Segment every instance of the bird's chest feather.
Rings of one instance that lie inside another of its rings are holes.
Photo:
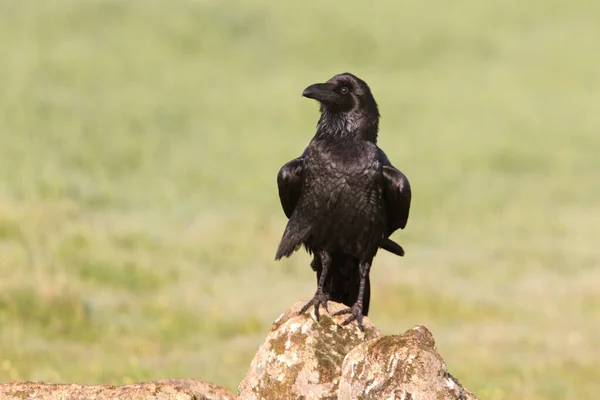
[[[378,206],[381,198],[381,187],[380,183],[381,167],[370,147],[359,143],[349,143],[342,145],[334,146],[324,146],[308,154],[310,158],[306,184],[314,203],[313,208],[329,214],[342,214],[346,216],[369,212]]]

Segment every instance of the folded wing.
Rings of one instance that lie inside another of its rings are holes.
[[[304,164],[303,157],[299,157],[288,162],[280,169],[277,177],[277,181],[280,200],[284,212],[288,218],[290,218],[294,210],[301,193],[303,184],[303,166]]]
[[[409,182],[404,174],[391,165],[384,165],[382,169],[384,185],[384,198],[387,206],[388,222],[388,235],[390,235],[399,228],[404,229],[408,221],[411,199],[411,190]]]

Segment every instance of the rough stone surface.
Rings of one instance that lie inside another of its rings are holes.
[[[87,400],[92,399],[96,400],[131,399],[207,400],[235,400],[235,395],[229,391],[213,384],[201,381],[189,379],[172,379],[119,386],[103,385],[55,384],[32,382],[15,382],[0,385],[0,398],[10,400],[36,399],[53,400]]]
[[[339,324],[348,316],[333,317],[323,309],[318,323],[312,313],[297,314],[305,302],[295,304],[275,321],[265,341],[258,350],[244,379],[238,389],[238,399],[274,400],[302,399],[353,400],[357,399],[384,400],[476,400],[475,396],[468,391],[449,373],[443,360],[437,352],[433,335],[425,326],[417,325],[401,335],[383,336],[367,317],[363,320],[365,331],[361,332],[355,322],[343,327]],[[67,384],[51,384],[35,382],[16,382],[0,385],[0,399],[62,399],[165,399],[196,400],[235,400],[236,396],[225,389],[210,383],[189,379],[172,379],[119,386]],[[329,302],[329,311],[333,313],[347,307],[339,303]]]
[[[365,331],[361,332],[355,322],[343,327],[339,324],[348,316],[331,317],[329,313],[321,309],[321,316],[318,323],[312,313],[297,314],[306,301],[302,301],[295,304],[275,321],[265,341],[260,347],[251,364],[250,369],[238,389],[238,399],[305,399],[337,399],[338,384],[343,360],[347,353],[365,340],[372,339],[380,336],[380,332],[366,317],[363,321]],[[341,304],[329,301],[328,307],[331,314],[347,307]]]
[[[475,400],[475,396],[462,387],[460,383],[449,373],[443,360],[436,350],[433,336],[427,328],[421,325],[417,325],[401,335],[392,335],[379,337],[361,344],[348,353],[343,363],[339,389],[339,400],[369,399],[374,400],[383,399],[414,400]]]

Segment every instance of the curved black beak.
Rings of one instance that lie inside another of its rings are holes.
[[[331,103],[337,103],[341,100],[339,94],[334,91],[335,85],[331,83],[319,83],[308,86],[302,93],[302,96],[320,101],[320,102]]]

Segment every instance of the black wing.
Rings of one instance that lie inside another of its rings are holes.
[[[382,169],[384,185],[384,197],[386,202],[388,215],[388,236],[398,229],[404,229],[408,221],[411,198],[411,190],[409,182],[405,175],[391,165],[384,165]]]
[[[290,218],[295,208],[297,202],[300,196],[303,184],[303,170],[304,162],[303,157],[299,157],[288,162],[280,169],[277,177],[277,181],[280,200],[283,209],[287,217]]]
[[[383,151],[378,148],[378,158],[382,165],[383,185],[383,194],[386,204],[388,216],[388,236],[398,229],[404,229],[408,221],[411,199],[411,190],[409,182],[405,175],[393,166]]]

